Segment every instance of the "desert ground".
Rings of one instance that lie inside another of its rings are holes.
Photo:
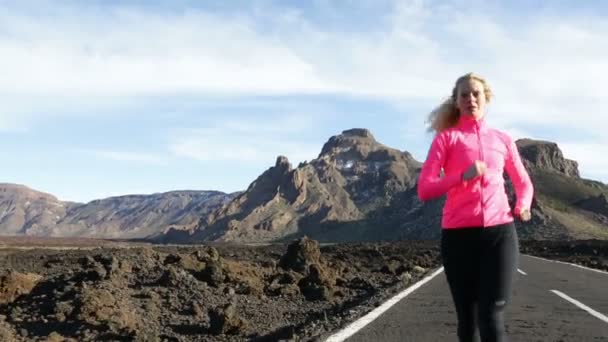
[[[408,286],[420,280],[441,265],[438,241],[411,241],[322,245],[313,240],[303,239],[290,244],[248,245],[155,245],[101,240],[0,238],[0,341],[316,341],[361,316]],[[608,242],[600,240],[582,241],[521,241],[522,253],[558,260],[571,262],[608,271]]]

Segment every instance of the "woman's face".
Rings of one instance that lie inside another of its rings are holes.
[[[456,97],[456,105],[462,115],[470,115],[477,119],[481,118],[485,115],[486,98],[483,84],[477,80],[471,79],[461,83],[458,87]]]

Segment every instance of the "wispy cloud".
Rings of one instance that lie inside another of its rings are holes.
[[[149,153],[131,152],[123,151],[99,150],[81,150],[81,152],[94,156],[98,158],[111,161],[124,162],[134,163],[153,164],[160,164],[166,162],[166,159],[158,155],[153,154]]]
[[[577,143],[573,142],[560,144],[562,150],[565,158],[574,159],[578,162],[580,172],[582,177],[603,181],[604,183],[608,184],[608,178],[606,175],[606,169],[607,165],[605,156],[608,156],[608,140],[596,143]]]
[[[234,161],[244,163],[270,164],[280,155],[288,157],[292,163],[296,163],[315,158],[321,150],[319,146],[298,137],[306,130],[312,128],[314,124],[314,116],[298,115],[285,115],[280,117],[260,118],[243,118],[239,120],[216,121],[205,127],[178,130],[168,149],[177,157],[189,158],[201,161]]]
[[[259,4],[257,9],[230,14],[189,10],[167,13],[116,5],[98,8],[56,6],[49,16],[32,16],[11,6],[0,15],[4,29],[0,39],[1,67],[0,92],[8,102],[13,94],[83,96],[90,101],[107,101],[108,97],[149,95],[200,94],[263,95],[317,93],[380,97],[392,101],[423,99],[430,103],[449,93],[451,82],[462,73],[473,69],[487,76],[497,90],[497,113],[508,113],[507,121],[536,124],[549,120],[566,125],[574,111],[595,124],[608,124],[606,116],[591,115],[597,108],[608,104],[601,87],[608,72],[608,45],[603,38],[608,32],[608,25],[599,17],[555,17],[538,15],[531,20],[519,22],[517,27],[501,18],[499,13],[477,13],[454,1],[439,6],[427,1],[389,1],[390,14],[380,15],[377,26],[366,31],[336,30],[312,20],[301,11],[264,3]]]
[[[426,114],[450,92],[455,78],[471,70],[486,76],[496,95],[488,113],[495,125],[517,136],[557,141],[571,159],[579,160],[583,174],[588,168],[608,182],[608,158],[595,158],[587,151],[608,145],[604,130],[608,125],[608,116],[602,114],[608,106],[604,87],[608,68],[608,24],[602,14],[553,7],[554,11],[527,11],[523,16],[510,2],[395,0],[333,2],[323,1],[286,4],[278,1],[231,2],[214,6],[223,10],[204,10],[200,2],[160,2],[171,10],[160,10],[151,2],[87,2],[42,0],[4,3],[0,18],[0,132],[30,130],[30,124],[50,123],[78,130],[76,117],[123,115],[128,112],[133,127],[164,126],[151,132],[136,132],[142,135],[164,134],[164,128],[174,126],[158,112],[175,113],[182,125],[192,125],[172,133],[165,151],[159,155],[140,150],[124,151],[112,144],[95,155],[106,160],[155,163],[174,157],[204,161],[234,161],[269,164],[279,155],[286,155],[293,162],[315,158],[321,147],[303,132],[319,130],[319,114],[308,107],[286,106],[282,117],[276,109],[295,97],[299,103],[330,97],[338,109],[350,99],[368,99],[403,112],[399,123],[407,127],[402,138],[416,142]],[[179,102],[183,99],[209,98],[218,101],[213,118],[226,113],[229,102],[241,113],[258,108],[247,100],[270,101],[276,108],[271,114],[259,111],[238,119],[208,119],[196,100],[191,103]],[[141,124],[134,119],[138,113],[148,113]],[[528,6],[523,0],[515,6]]]
[[[216,16],[192,10],[182,14],[167,15],[128,8],[114,7],[104,8],[103,19],[82,6],[77,16],[71,16],[72,8],[55,9],[54,15],[33,17],[9,10],[0,15],[6,31],[0,40],[0,49],[4,62],[1,70],[4,76],[0,82],[0,91],[4,93],[62,94],[98,96],[118,95],[167,94],[184,92],[277,93],[323,89],[325,85],[315,76],[314,68],[291,51],[255,29],[249,18],[238,16]]]
[[[27,125],[23,119],[18,117],[14,115],[10,115],[6,113],[0,113],[0,132],[26,132],[28,128],[27,129]]]

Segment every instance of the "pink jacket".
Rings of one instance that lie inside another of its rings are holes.
[[[445,130],[435,136],[426,160],[422,168],[418,183],[418,194],[421,200],[426,201],[437,198],[447,193],[447,200],[443,209],[442,225],[444,229],[467,227],[486,227],[513,222],[514,217],[510,207],[504,185],[503,170],[507,172],[513,183],[517,198],[514,211],[518,212],[522,209],[530,209],[534,190],[531,180],[522,163],[517,147],[509,135],[503,132],[486,127],[485,120],[462,116],[456,126]],[[463,181],[463,173],[477,160],[485,161],[487,167],[486,174],[467,181]],[[439,177],[442,169],[445,176]]]

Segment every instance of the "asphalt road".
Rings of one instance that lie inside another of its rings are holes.
[[[597,272],[567,264],[554,262],[522,255],[519,268],[522,273],[518,273],[513,294],[513,299],[506,314],[506,327],[511,341],[608,341],[608,273]],[[387,310],[355,333],[352,327],[333,335],[327,341],[367,342],[414,341],[418,342],[435,341],[457,341],[456,330],[456,318],[444,272],[436,276]]]

